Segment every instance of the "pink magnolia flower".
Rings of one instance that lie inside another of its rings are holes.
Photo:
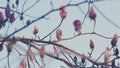
[[[79,20],[75,20],[73,23],[75,30],[75,31],[79,32],[77,31],[80,31],[81,27],[81,22]]]
[[[119,35],[115,34],[111,41],[111,45],[114,47],[116,44],[118,40],[118,36]]]
[[[23,59],[20,64],[20,68],[26,68],[26,66],[27,66],[25,61]]]
[[[8,3],[5,9],[5,14],[7,18],[10,17],[10,11],[11,9]]]
[[[1,43],[0,45],[0,51],[4,50],[3,49],[3,45]]]
[[[66,12],[67,14],[66,9],[66,8],[63,4],[61,7],[60,5],[60,15],[63,20],[66,16]]]
[[[19,0],[16,0],[15,4],[16,2],[16,5],[19,5]]]
[[[89,45],[92,50],[94,48],[94,44],[93,40],[90,40],[90,44]]]
[[[95,20],[96,16],[96,13],[93,7],[90,8],[89,16],[91,20]]]
[[[12,23],[16,20],[15,19],[14,13],[12,13],[9,18],[11,23]]]
[[[62,30],[61,29],[57,29],[56,32],[56,36],[58,40],[60,40],[62,36]]]
[[[45,46],[44,43],[40,49],[40,57],[43,58],[45,57]]]

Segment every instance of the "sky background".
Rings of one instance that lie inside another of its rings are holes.
[[[108,37],[112,37],[115,35],[113,34],[118,34],[120,36],[120,15],[120,1],[118,0],[105,0],[97,2],[94,3],[97,8],[107,17],[115,24],[119,26],[117,27],[104,18],[95,8],[96,14],[97,14],[96,21],[97,22],[95,32]],[[93,52],[92,58],[95,59],[103,52],[105,51],[106,47],[111,47],[111,40],[100,37],[96,35],[82,35],[78,37],[73,39],[59,42],[61,44],[65,46],[82,54],[83,52],[86,56],[89,51],[90,51],[89,44],[90,39],[94,40],[95,48]],[[39,33],[38,34],[41,38],[43,37],[51,31],[60,23],[61,19],[60,14],[59,16],[59,11],[55,11],[45,17],[45,19],[42,19],[34,23],[28,27],[21,31],[15,34],[15,36],[17,36],[29,38],[34,37],[33,33],[34,27],[36,24],[39,29]],[[50,10],[51,10],[50,0],[41,0],[33,7],[24,13],[32,16],[35,18],[33,18],[26,16],[25,17],[24,21],[20,21],[19,18],[18,19],[16,14],[16,20],[13,24],[7,23],[5,28],[2,28],[0,31],[1,36],[8,36],[5,34],[9,24],[9,28],[8,35],[13,32],[16,30],[14,29],[18,29],[26,25],[26,20],[33,20],[43,15]],[[86,13],[88,8],[88,4],[86,3],[79,5],[79,7],[75,6],[71,6],[67,7],[67,16],[60,27],[62,29],[63,33],[63,38],[72,37],[76,32],[74,31],[73,22],[73,21],[77,19],[81,21],[82,22],[85,15],[82,13]],[[64,63],[57,60],[52,59],[46,56],[44,60],[44,61],[46,64],[45,68],[60,68],[60,66],[64,66],[67,68],[68,68]],[[18,68],[20,63],[21,59],[26,59],[26,57],[20,57],[14,49],[10,56],[10,60],[11,68]],[[84,24],[83,24],[81,32],[83,33],[86,32],[92,32],[94,22],[89,19],[88,16],[87,17]],[[7,63],[6,55],[7,53],[5,46],[4,49],[1,53],[0,51],[0,68],[4,68]],[[59,6],[64,5],[68,4],[69,0],[51,0],[53,4],[53,8],[55,9],[61,7]],[[26,51],[25,45],[19,42],[18,42],[15,47],[22,52],[25,53]],[[35,3],[36,0],[27,0],[27,2],[24,7],[24,10],[34,3]],[[21,8],[24,2],[24,0],[20,0],[20,4],[18,8],[18,11],[21,12],[22,8]],[[0,4],[1,7],[5,7],[6,3],[6,0],[0,0],[1,1]],[[84,1],[82,0],[72,0],[71,3],[72,4],[78,3]],[[50,46],[45,48],[47,49],[45,50],[53,52],[53,48]],[[51,35],[52,39],[52,40],[56,39],[56,34],[55,32]],[[119,39],[117,44],[119,49],[120,49],[120,41]],[[38,54],[36,55],[38,59],[39,60],[41,61],[42,60],[38,58],[39,56]],[[11,0],[11,4],[14,3],[14,0]],[[45,40],[49,40],[49,37],[45,39]],[[103,58],[101,58],[100,61],[103,61]],[[0,11],[5,11],[2,9],[0,9]],[[82,12],[82,11],[79,8],[80,8],[84,11]],[[89,67],[89,64],[88,65]]]

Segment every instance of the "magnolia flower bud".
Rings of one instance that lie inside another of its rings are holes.
[[[35,25],[33,33],[35,36],[38,32],[39,30]]]
[[[91,6],[89,14],[89,18],[92,20],[95,20],[96,16],[96,13],[93,7]]]
[[[58,40],[60,40],[62,36],[62,30],[61,29],[57,29],[56,32],[56,36]]]
[[[20,17],[20,20],[23,20],[24,18],[22,14]]]
[[[111,41],[111,45],[114,47],[116,44],[118,40],[118,38],[117,34],[115,34]]]
[[[61,7],[60,5],[60,15],[63,20],[66,16],[66,12],[67,14],[66,9],[66,8],[63,4]]]
[[[110,57],[110,51],[108,47],[107,47],[105,51],[105,63],[107,63],[109,61]]]
[[[115,60],[112,60],[112,64],[111,62],[112,68],[114,68],[115,64]]]
[[[82,57],[81,59],[81,63],[85,64],[83,63],[85,63],[85,58]]]
[[[118,48],[116,48],[114,52],[114,55],[118,56],[119,52]]]
[[[94,48],[94,44],[93,40],[90,40],[90,44],[89,45],[92,50]]]
[[[35,58],[34,55],[33,51],[32,50],[28,50],[28,55],[31,61],[33,62]]]
[[[26,66],[27,66],[25,61],[23,59],[20,63],[20,68],[26,68]]]
[[[58,42],[57,40],[53,40],[53,43],[56,44],[56,45],[53,45],[55,55],[56,54],[58,54],[59,46],[57,46],[57,41]]]
[[[10,13],[11,9],[9,5],[8,3],[5,9],[5,14],[8,19],[10,17]]]
[[[12,23],[16,20],[15,19],[14,13],[12,13],[9,18],[11,23]]]
[[[19,0],[16,0],[15,4],[16,2],[16,5],[19,5]]]
[[[75,31],[80,32],[81,26],[81,22],[79,20],[75,20],[73,23]]]
[[[12,4],[12,8],[15,8],[14,4]]]
[[[40,48],[40,57],[43,58],[44,58],[45,54],[45,45],[41,45],[43,46]]]
[[[13,39],[14,40],[10,40],[7,47],[8,55],[9,55],[12,50],[13,50],[14,46],[16,43],[17,42]]]
[[[3,26],[5,26],[3,13],[0,11],[0,28]]]
[[[0,45],[0,51],[4,50],[3,49],[3,45],[1,43]]]
[[[74,56],[74,62],[77,63],[77,61],[78,61],[76,56]]]

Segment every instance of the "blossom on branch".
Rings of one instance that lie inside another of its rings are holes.
[[[23,59],[20,63],[20,68],[26,68],[27,65],[25,61]]]
[[[8,19],[10,17],[10,13],[11,9],[8,3],[5,9],[5,15]]]
[[[110,51],[108,47],[107,47],[105,51],[105,63],[109,63],[108,62],[110,58]]]
[[[57,45],[57,41],[55,40],[54,39],[53,43],[56,44],[56,45],[53,45],[55,55],[56,54],[58,54],[59,46],[57,46]]]
[[[28,55],[31,61],[33,62],[35,60],[34,53],[31,49],[29,50],[28,51]]]
[[[39,30],[36,25],[34,28],[33,34],[36,35],[38,32]]]
[[[66,13],[66,8],[63,4],[61,7],[60,5],[60,15],[63,20],[66,16],[67,12]]]
[[[56,31],[56,36],[58,40],[60,40],[62,36],[62,31],[59,27]]]
[[[45,46],[44,43],[40,49],[40,57],[43,59],[45,56]]]
[[[2,11],[0,11],[0,30],[2,26],[5,26],[4,20],[4,16]]]
[[[19,4],[19,0],[15,0],[17,1],[15,2],[18,7]]]
[[[115,34],[111,41],[111,45],[114,47],[117,43],[118,39],[118,35],[116,34]]]
[[[92,20],[95,20],[96,16],[96,13],[93,7],[91,7],[90,10],[89,14],[89,18]]]
[[[0,51],[4,50],[3,49],[3,45],[1,43],[0,45]]]
[[[81,28],[81,21],[79,20],[75,20],[73,23],[75,31],[80,32]]]
[[[94,48],[94,44],[93,40],[90,40],[90,44],[89,45],[92,50]]]
[[[13,12],[12,15],[11,13],[9,18],[11,23],[13,23],[15,21],[15,17]]]

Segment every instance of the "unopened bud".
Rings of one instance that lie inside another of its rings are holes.
[[[63,20],[66,16],[67,12],[66,13],[66,8],[63,4],[61,7],[60,5],[60,15]]]
[[[89,16],[91,20],[95,20],[96,16],[96,13],[93,7],[90,8]]]

